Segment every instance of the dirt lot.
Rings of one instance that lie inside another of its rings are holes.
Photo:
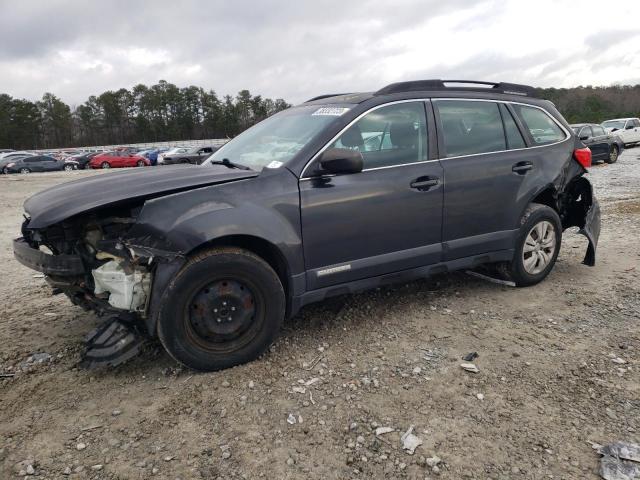
[[[498,286],[459,273],[333,300],[307,308],[287,324],[277,344],[259,361],[220,373],[198,374],[181,369],[155,344],[128,364],[109,371],[87,371],[77,367],[84,337],[97,321],[61,297],[50,297],[45,282],[12,260],[11,239],[18,234],[23,200],[35,191],[85,173],[0,177],[0,265],[0,373],[15,373],[14,377],[0,380],[0,478],[16,478],[20,473],[45,478],[141,479],[294,478],[597,479],[598,459],[589,442],[640,441],[640,168],[639,149],[628,150],[615,165],[594,166],[590,175],[603,206],[603,230],[595,269],[580,264],[587,241],[574,233],[566,233],[558,264],[546,282],[524,290]],[[402,450],[399,436],[411,426],[423,442],[412,456]],[[477,375],[460,369],[462,355],[479,352]],[[396,431],[375,437],[376,427],[391,427]]]

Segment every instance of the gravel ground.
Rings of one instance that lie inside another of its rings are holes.
[[[77,367],[84,337],[96,324],[95,318],[60,297],[51,297],[44,281],[12,260],[11,239],[19,233],[23,200],[37,190],[89,172],[0,177],[0,261],[3,267],[0,288],[0,373],[16,373],[0,381],[0,477],[127,479],[303,478],[598,479],[598,456],[588,442],[640,441],[640,245],[640,149],[630,149],[613,165],[594,166],[590,174],[603,208],[603,226],[596,268],[580,264],[587,243],[583,237],[567,231],[557,266],[547,280],[534,288],[518,289],[495,285],[458,273],[340,298],[309,307],[286,325],[281,337],[268,354],[253,363],[218,373],[197,374],[179,367],[155,343],[128,364],[107,371],[88,371]],[[421,443],[412,454],[402,449],[401,435],[411,427]],[[478,373],[463,371],[461,356],[476,351]],[[379,426],[394,430],[376,435]]]

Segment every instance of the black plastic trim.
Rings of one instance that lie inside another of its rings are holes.
[[[59,255],[51,255],[31,247],[22,236],[13,240],[13,249],[15,258],[23,265],[47,275],[64,276],[73,276],[84,275],[85,269],[81,257],[76,255],[69,255],[65,254]]]

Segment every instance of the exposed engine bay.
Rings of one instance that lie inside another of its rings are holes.
[[[92,310],[99,316],[106,316],[110,318],[87,337],[88,347],[84,364],[95,367],[101,364],[117,365],[136,354],[143,342],[144,329],[141,322],[148,314],[154,268],[154,258],[135,254],[133,249],[127,247],[121,239],[135,221],[139,208],[118,208],[117,212],[104,210],[73,218],[40,230],[28,229],[29,219],[24,220],[22,232],[29,247],[69,262],[61,267],[60,272],[47,272],[46,280],[53,288],[53,294],[64,293],[75,304],[87,310]]]

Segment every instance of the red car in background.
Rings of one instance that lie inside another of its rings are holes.
[[[142,167],[151,165],[150,161],[144,157],[129,153],[125,151],[111,151],[113,152],[108,152],[97,155],[92,158],[89,163],[89,167],[95,169],[100,168],[104,169],[126,167]]]

